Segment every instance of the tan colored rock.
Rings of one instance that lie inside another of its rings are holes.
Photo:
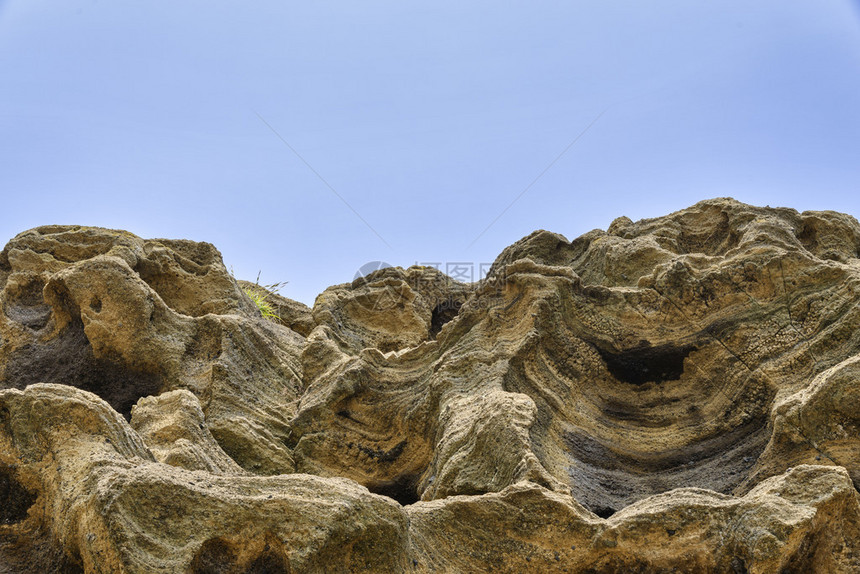
[[[504,572],[745,572],[852,572],[860,563],[854,539],[860,532],[857,494],[843,470],[817,466],[803,466],[765,482],[744,497],[736,498],[701,489],[677,489],[639,501],[605,521],[596,517],[567,496],[547,491],[530,483],[517,483],[496,494],[456,497],[408,506],[411,535],[423,571],[467,572],[489,570]],[[456,540],[457,552],[445,552],[448,540]]]
[[[551,492],[531,482],[518,482],[493,495],[451,497],[402,507],[347,480],[300,475],[256,477],[194,471],[155,462],[141,439],[109,405],[91,394],[63,385],[35,385],[24,391],[0,391],[0,462],[6,484],[0,558],[26,572],[24,559],[9,541],[32,540],[42,533],[28,560],[50,571],[57,568],[90,572],[201,572],[214,568],[231,573],[267,569],[273,572],[336,570],[363,572],[410,571],[468,572],[490,568],[504,572],[624,571],[747,572],[809,571],[850,572],[860,564],[855,543],[860,533],[859,498],[844,468],[804,465],[763,482],[745,496],[737,498],[701,489],[678,489],[639,501],[605,521],[595,516],[567,495]],[[187,400],[191,395],[178,392],[167,399]]]
[[[302,303],[285,297],[266,288],[258,283],[252,283],[248,281],[238,280],[237,283],[243,291],[258,294],[264,301],[270,305],[276,318],[276,322],[289,328],[303,336],[307,337],[315,326],[311,309]]]
[[[157,461],[188,470],[199,470],[215,474],[238,475],[247,474],[244,470],[222,450],[205,424],[205,417],[197,397],[187,390],[181,389],[154,396],[141,398],[132,409],[130,424],[143,440]]]
[[[291,471],[295,466],[284,444],[291,407],[297,398],[302,377],[299,356],[303,338],[292,331],[262,319],[255,307],[225,269],[214,246],[183,241],[144,240],[126,232],[55,225],[22,233],[7,244],[0,262],[7,261],[8,274],[0,296],[4,311],[0,318],[0,387],[22,388],[37,382],[64,383],[96,393],[127,417],[138,398],[184,388],[198,396],[210,431],[233,459],[257,473],[274,474]]]
[[[454,317],[471,292],[470,286],[453,280],[432,267],[413,266],[408,269],[388,267],[356,279],[350,284],[331,286],[317,297],[313,311],[315,324],[329,327],[332,331],[331,337],[343,353],[354,354],[370,346],[385,353],[415,346],[422,342],[435,338],[444,323]]]
[[[590,509],[606,516],[637,500],[678,485],[742,494],[753,485],[746,480],[771,436],[771,412],[777,402],[805,387],[818,373],[860,351],[856,297],[858,286],[856,247],[860,226],[843,216],[754,208],[729,200],[713,200],[661,219],[615,225],[614,235],[596,231],[570,243],[559,236],[540,231],[506,250],[493,267],[495,283],[480,288],[436,340],[389,357],[365,353],[343,360],[332,350],[329,370],[315,379],[303,396],[293,426],[299,468],[354,478],[374,489],[375,481],[416,484],[415,497],[496,491],[523,478],[489,450],[486,463],[473,445],[481,417],[496,418],[494,407],[476,407],[499,392],[526,395],[534,404],[506,424],[527,430],[528,441],[508,440],[501,451],[548,488],[567,488]],[[821,259],[805,248],[820,228],[844,241],[843,262]],[[363,452],[391,453],[402,441],[402,465],[386,458],[384,465],[362,457]],[[461,487],[439,487],[440,470]],[[662,253],[657,260],[641,255],[643,249]]]
[[[785,467],[803,464],[832,465],[845,468],[849,472],[856,488],[860,488],[860,450],[858,444],[860,430],[860,355],[855,355],[817,375],[810,385],[776,404],[773,410],[774,431],[766,448],[757,462],[756,471],[750,479],[750,483],[756,483],[765,477],[781,472]]]
[[[338,569],[359,572],[397,571],[406,568],[406,516],[394,501],[374,495],[351,481],[300,475],[261,477],[193,471],[155,462],[141,439],[109,405],[92,394],[62,385],[33,385],[25,391],[0,391],[0,458],[6,469],[6,479],[28,493],[33,502],[25,514],[19,510],[11,524],[3,526],[10,538],[32,532],[50,532],[56,546],[47,555],[28,558],[47,565],[44,571],[53,571],[63,562],[84,571],[109,573],[204,572],[214,568],[222,572],[267,571],[271,572],[318,571],[336,564]],[[0,561],[9,562],[7,549],[0,545]]]
[[[0,390],[0,446],[0,562],[11,572],[76,568],[88,572],[320,571],[511,572],[860,572],[860,409],[860,223],[843,214],[754,207],[718,198],[660,218],[635,222],[624,216],[575,240],[539,230],[504,250],[481,284],[459,284],[430,267],[388,268],[322,292],[312,310],[270,293],[282,319],[265,321],[226,270],[213,246],[185,241],[145,240],[121,231],[55,226],[21,233],[0,254]]]

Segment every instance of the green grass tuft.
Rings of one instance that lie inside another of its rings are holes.
[[[282,287],[288,283],[286,281],[265,285],[259,284],[260,273],[258,273],[254,286],[242,288],[243,292],[252,300],[263,317],[273,321],[280,322],[281,318],[272,305],[268,298],[273,294],[277,294]],[[230,270],[232,276],[232,267]]]
[[[267,299],[268,299],[269,294],[250,288],[244,289],[244,291],[255,304],[263,317],[271,320],[278,321],[280,320],[280,316],[275,312]]]

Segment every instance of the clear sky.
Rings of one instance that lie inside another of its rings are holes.
[[[0,243],[37,224],[71,223],[126,229],[144,237],[186,238],[214,243],[239,278],[289,282],[281,294],[309,303],[326,286],[351,280],[361,265],[377,259],[404,266],[416,263],[491,262],[501,249],[537,228],[550,229],[572,238],[624,215],[636,219],[661,215],[710,197],[729,196],[753,204],[860,213],[860,4],[846,0],[758,0],[506,2],[284,1],[0,0]]]

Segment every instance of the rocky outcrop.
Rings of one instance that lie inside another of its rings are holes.
[[[860,572],[860,224],[845,214],[754,207],[719,198],[664,217],[634,222],[624,217],[572,241],[546,231],[536,232],[504,250],[482,283],[461,284],[428,267],[387,268],[321,293],[312,310],[272,293],[263,293],[278,316],[265,320],[243,290],[260,287],[234,281],[213,246],[185,241],[144,240],[125,232],[75,227],[44,227],[19,234],[0,257],[0,477],[0,571],[171,572],[435,571],[450,572]]]
[[[33,382],[63,383],[95,393],[127,418],[139,398],[184,388],[199,398],[209,429],[226,453],[251,471],[274,474],[294,471],[293,459],[282,443],[301,383],[300,354],[304,338],[294,332],[262,318],[222,264],[220,255],[212,245],[187,241],[143,240],[125,232],[81,227],[43,227],[17,235],[0,254],[4,283],[2,295],[0,373],[5,387],[22,389]]]

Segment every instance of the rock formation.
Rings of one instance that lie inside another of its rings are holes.
[[[573,240],[540,230],[504,250],[482,283],[461,284],[428,267],[388,268],[322,292],[312,309],[269,292],[277,320],[264,319],[244,291],[258,286],[233,280],[213,245],[175,240],[145,240],[124,231],[51,225],[18,234],[0,255],[0,572],[672,572],[859,572],[860,557],[860,223],[845,214],[754,207],[718,198],[661,218],[633,222],[624,217]]]

